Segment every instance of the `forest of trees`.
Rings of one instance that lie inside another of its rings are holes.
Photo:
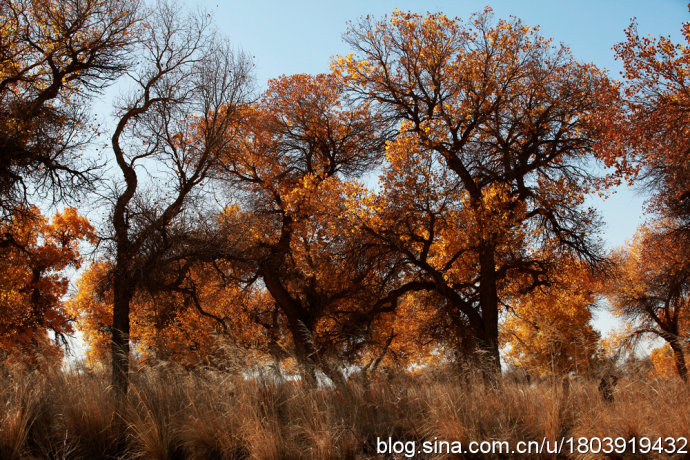
[[[333,59],[330,74],[283,76],[270,81],[259,95],[254,86],[252,61],[217,32],[209,16],[165,3],[147,6],[134,0],[4,0],[0,7],[0,366],[60,367],[68,337],[79,331],[87,342],[87,364],[111,369],[113,387],[126,394],[131,364],[172,360],[187,366],[221,366],[227,350],[315,386],[324,376],[339,386],[354,369],[366,378],[383,369],[411,370],[439,360],[462,369],[477,369],[490,381],[502,372],[502,362],[536,375],[592,374],[608,360],[612,352],[592,326],[592,306],[606,302],[626,326],[615,344],[617,351],[649,335],[665,344],[651,354],[656,367],[689,379],[686,359],[690,338],[690,22],[681,26],[685,44],[639,35],[633,22],[614,51],[626,70],[619,82],[517,19],[496,19],[489,8],[465,20],[395,11],[385,18],[364,18],[351,24],[344,36],[351,52]],[[650,191],[646,222],[627,245],[608,253],[598,236],[605,218],[584,204],[587,197],[625,182]],[[93,123],[88,110],[104,89],[116,83],[129,91],[114,103],[115,116],[101,126]],[[106,210],[105,219],[91,222],[82,216],[95,207]]]

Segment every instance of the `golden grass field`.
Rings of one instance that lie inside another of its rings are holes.
[[[384,374],[365,384],[350,382],[346,388],[305,388],[295,380],[280,384],[269,378],[248,379],[239,374],[207,369],[188,370],[168,363],[140,369],[132,375],[132,385],[125,401],[118,404],[109,389],[108,374],[75,371],[48,373],[4,370],[0,383],[0,459],[52,458],[56,459],[127,458],[166,459],[339,459],[406,458],[410,456],[377,454],[377,438],[420,443],[424,440],[470,441],[497,440],[508,442],[554,440],[564,437],[659,437],[690,438],[690,388],[678,379],[655,379],[643,373],[620,378],[613,403],[602,400],[596,380],[571,381],[568,389],[561,380],[527,382],[506,378],[496,386],[444,370],[427,370],[416,376]],[[531,458],[602,458],[606,455],[577,454],[567,455],[541,454]],[[425,454],[414,458],[477,458],[477,455]],[[611,458],[641,458],[628,452]],[[518,455],[484,455],[488,458],[512,458]],[[671,455],[654,453],[650,457],[667,458]]]

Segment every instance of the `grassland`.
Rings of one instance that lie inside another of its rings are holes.
[[[346,388],[304,388],[298,381],[279,383],[267,377],[248,379],[239,374],[207,369],[184,369],[167,363],[138,370],[133,376],[127,399],[118,403],[109,389],[107,374],[79,371],[43,373],[4,369],[0,381],[0,459],[48,458],[61,459],[102,458],[199,459],[315,459],[406,458],[403,453],[397,456],[377,454],[377,440],[390,438],[403,442],[431,440],[469,441],[498,440],[507,442],[554,440],[564,437],[681,437],[690,438],[690,388],[678,379],[657,379],[640,374],[622,377],[617,386],[613,403],[601,399],[596,380],[574,381],[565,386],[561,380],[545,380],[529,383],[508,378],[493,386],[471,376],[461,376],[446,370],[426,371],[417,376],[384,374],[365,384],[350,382]],[[465,458],[460,455],[425,454],[414,458]],[[575,454],[568,458],[599,458],[603,455]],[[640,458],[629,452],[613,458]],[[532,458],[557,458],[552,454],[532,455]]]

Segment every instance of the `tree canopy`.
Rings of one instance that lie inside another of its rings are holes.
[[[592,65],[578,63],[564,46],[558,46],[518,20],[493,22],[489,8],[466,22],[439,14],[419,15],[395,11],[389,20],[377,21],[367,18],[352,26],[345,38],[355,52],[334,61],[333,68],[355,95],[380,105],[392,119],[400,120],[399,135],[387,147],[388,170],[379,207],[390,210],[391,218],[376,217],[378,224],[365,224],[372,235],[402,252],[413,273],[442,295],[460,329],[472,333],[477,348],[487,354],[495,369],[499,368],[498,319],[507,283],[516,278],[524,278],[523,292],[546,283],[551,258],[542,256],[558,251],[570,253],[593,264],[602,259],[596,239],[597,220],[592,211],[583,207],[584,195],[597,184],[586,164],[595,157],[600,131],[601,112],[617,102],[618,92],[602,71]]]

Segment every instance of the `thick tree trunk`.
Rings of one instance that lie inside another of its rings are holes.
[[[493,247],[488,247],[481,250],[480,255],[480,271],[481,275],[480,294],[481,313],[483,325],[483,330],[478,339],[478,350],[482,355],[482,369],[485,374],[493,380],[500,376],[501,371],[499,345],[498,338],[498,305],[497,278],[495,268],[495,252]]]
[[[329,363],[322,359],[314,342],[312,325],[308,321],[298,319],[288,318],[289,327],[295,346],[296,358],[300,367],[300,373],[307,386],[313,387],[317,386],[318,382],[316,376],[316,371],[321,371],[338,387],[342,387],[347,384],[343,375],[338,369],[334,369]]]
[[[301,378],[308,387],[314,387],[317,385],[315,356],[317,351],[311,341],[310,332],[306,329],[306,325],[300,321],[294,318],[288,318],[289,329],[292,336],[295,348],[295,357],[299,366]]]
[[[670,342],[670,343],[674,356],[675,365],[678,373],[681,378],[686,382],[688,381],[688,372],[685,360],[684,353],[683,349],[681,344],[675,341]]]
[[[306,384],[310,386],[317,386],[316,371],[321,370],[337,385],[345,384],[344,376],[321,359],[313,340],[313,321],[308,315],[309,310],[293,297],[281,281],[280,268],[284,254],[278,250],[273,256],[261,264],[261,274],[267,289],[271,294],[276,303],[287,319],[288,325],[295,347],[295,352],[301,375]],[[279,246],[288,247],[291,232],[290,228],[291,220],[287,217]]]

